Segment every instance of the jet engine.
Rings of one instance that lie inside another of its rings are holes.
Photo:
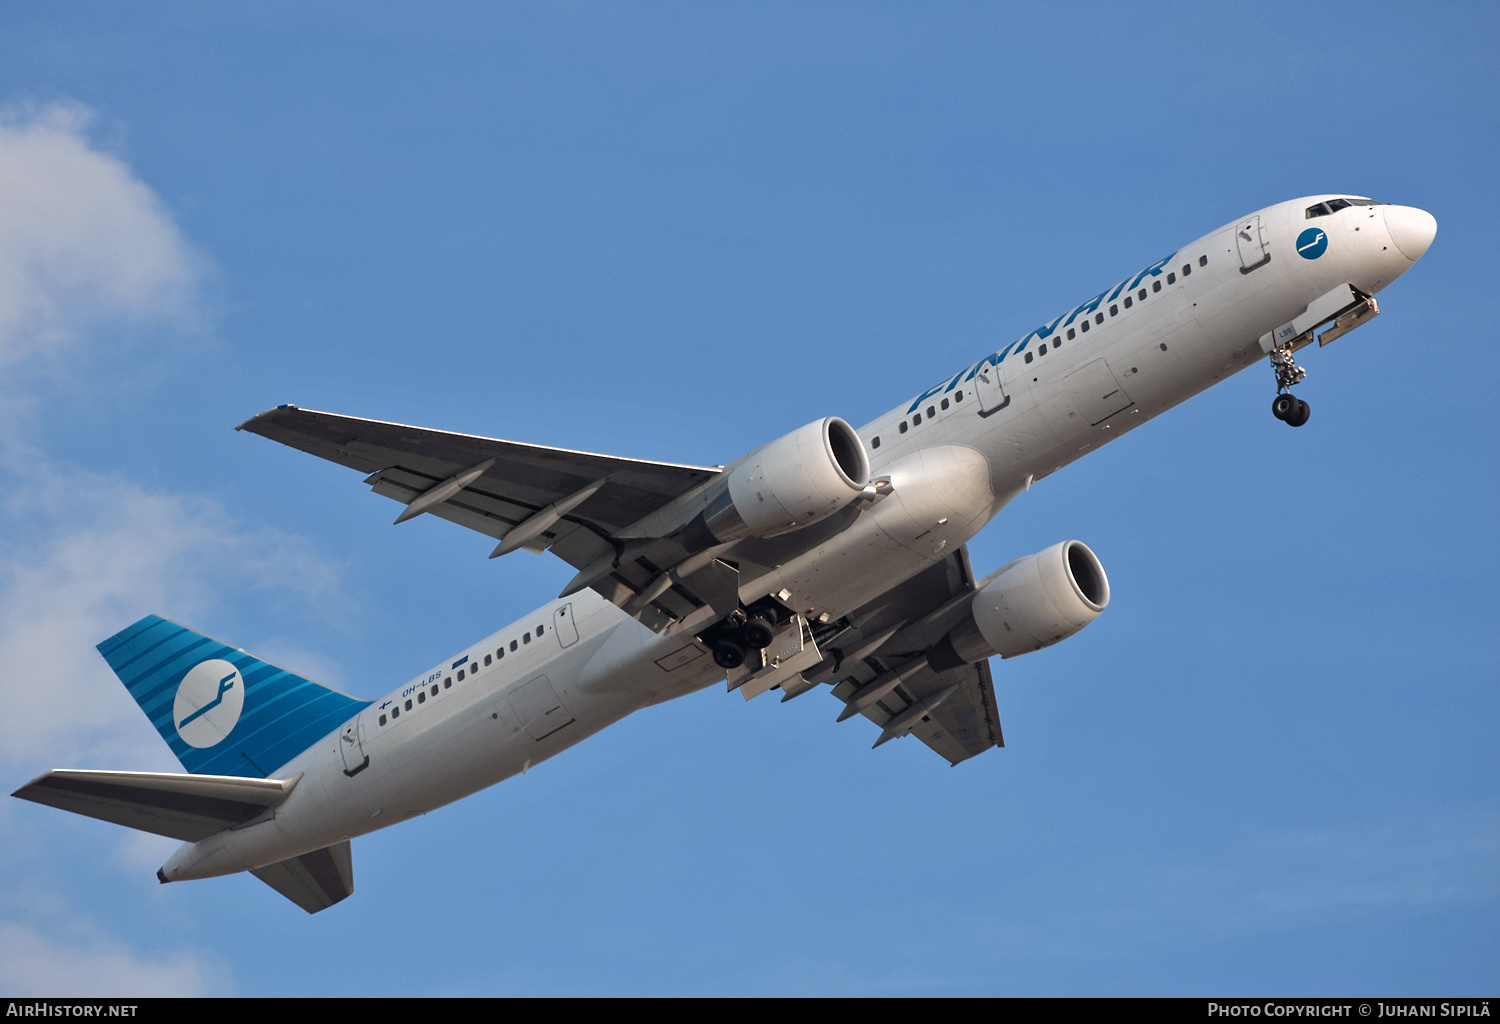
[[[833,515],[859,496],[869,484],[869,459],[862,441],[847,422],[837,417],[829,417],[807,425],[755,451],[728,474],[725,486],[710,502],[697,526],[707,531],[714,543],[726,543],[749,536],[772,537],[804,527]]]
[[[928,652],[928,663],[938,672],[998,655],[1005,659],[1049,646],[1073,635],[1094,620],[1109,603],[1109,585],[1102,565],[1092,551],[1080,541],[1069,540],[1013,562],[971,599],[970,614]]]

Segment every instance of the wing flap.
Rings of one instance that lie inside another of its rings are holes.
[[[175,839],[195,842],[257,817],[286,798],[301,776],[287,781],[229,776],[77,770],[52,770],[11,794],[26,800]]]

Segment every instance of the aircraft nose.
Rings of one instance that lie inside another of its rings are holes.
[[[1435,218],[1429,213],[1417,208],[1405,206],[1385,206],[1383,210],[1388,231],[1399,250],[1409,259],[1415,262],[1426,252],[1435,237],[1437,227]]]

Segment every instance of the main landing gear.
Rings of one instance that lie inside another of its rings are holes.
[[[1278,394],[1272,404],[1272,416],[1294,427],[1300,427],[1310,419],[1310,408],[1307,403],[1291,394],[1289,389],[1306,378],[1306,370],[1295,363],[1291,348],[1279,348],[1271,352],[1270,361],[1277,380]]]
[[[770,646],[774,637],[774,625],[770,620],[758,614],[747,617],[743,611],[736,611],[726,618],[720,636],[713,644],[713,659],[718,666],[727,670],[737,668],[745,662],[747,649],[763,649]]]

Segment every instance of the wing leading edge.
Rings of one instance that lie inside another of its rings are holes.
[[[630,459],[325,413],[284,405],[260,414],[236,427],[370,475],[364,481],[376,492],[408,506],[398,521],[426,512],[501,541],[496,554],[524,546],[533,551],[549,550],[577,568],[585,568],[616,548],[610,537],[720,473],[721,468]]]

